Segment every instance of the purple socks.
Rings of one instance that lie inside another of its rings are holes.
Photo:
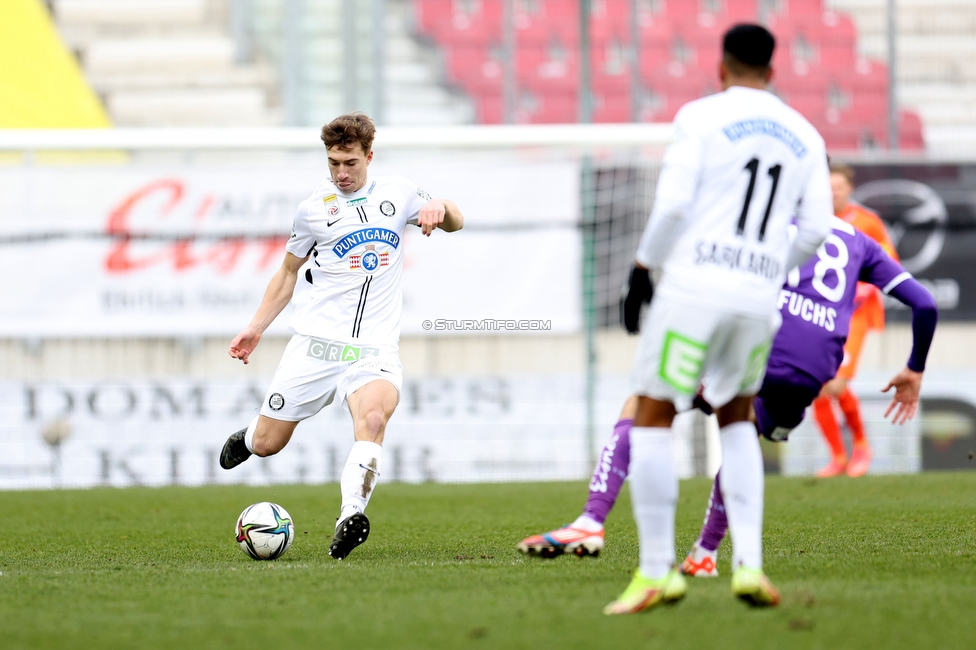
[[[728,529],[728,523],[720,486],[720,471],[715,478],[707,510],[704,524],[699,537],[699,546],[708,551],[714,551],[718,548]]]
[[[605,521],[617,498],[628,473],[630,457],[630,431],[633,423],[632,419],[622,419],[615,425],[613,433],[601,453],[589,486],[589,495],[582,514],[601,524]],[[699,544],[703,549],[713,552],[718,548],[728,529],[728,523],[720,486],[720,473],[715,479],[706,514],[704,525],[699,537]]]
[[[630,418],[617,421],[611,436],[600,455],[589,486],[589,495],[582,514],[601,524],[604,523],[617,498],[621,488],[628,474],[630,458],[630,432],[633,422]]]

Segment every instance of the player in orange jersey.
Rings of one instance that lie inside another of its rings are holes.
[[[832,477],[846,472],[849,476],[861,476],[867,472],[871,459],[871,450],[864,430],[858,397],[848,388],[848,383],[855,375],[865,335],[870,330],[881,330],[884,326],[884,308],[880,290],[868,283],[858,283],[856,309],[851,318],[849,334],[844,350],[844,359],[836,377],[825,384],[820,395],[813,403],[815,418],[831,449],[832,459],[816,476],[821,477]],[[876,241],[893,259],[898,260],[897,253],[883,222],[877,214],[849,200],[853,190],[854,171],[847,165],[834,163],[830,166],[834,211],[836,215]],[[849,462],[833,407],[834,400],[840,406],[853,437],[853,451]]]

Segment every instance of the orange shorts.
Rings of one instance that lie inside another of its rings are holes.
[[[850,381],[855,376],[866,333],[869,329],[869,322],[865,314],[860,314],[856,311],[851,318],[848,337],[844,347],[844,358],[836,376]]]

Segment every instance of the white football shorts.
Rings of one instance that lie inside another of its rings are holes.
[[[278,420],[297,422],[312,416],[337,399],[348,410],[347,397],[367,383],[380,379],[390,382],[400,392],[402,384],[402,367],[396,347],[359,345],[350,344],[296,334],[288,343],[277,368],[260,411],[261,415]]]
[[[689,409],[700,385],[704,385],[703,397],[716,408],[725,405],[735,397],[756,394],[761,386],[772,342],[781,322],[779,311],[773,311],[767,319],[726,313],[654,297],[645,318],[632,375],[633,393],[672,402],[679,412]]]

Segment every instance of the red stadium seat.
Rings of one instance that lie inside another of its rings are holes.
[[[516,42],[520,45],[545,45],[554,39],[573,45],[579,42],[579,32],[578,3],[571,0],[533,0],[526,2],[516,2],[514,15]]]
[[[576,123],[579,117],[578,97],[576,93],[550,93],[544,94],[520,88],[514,107],[513,118],[515,123],[525,124]],[[475,101],[480,124],[498,124],[504,122],[504,100],[501,94],[486,94],[475,96]]]
[[[887,93],[889,85],[889,74],[887,66],[882,63],[863,58],[856,60],[852,67],[845,69],[836,69],[829,72],[829,76],[845,87],[849,87],[856,91],[867,91],[883,93]]]
[[[725,0],[725,8],[723,14],[731,23],[750,22],[756,22],[759,18],[759,4],[758,0]]]
[[[555,43],[549,47],[532,46],[518,47],[516,54],[516,76],[520,84],[534,91],[541,92],[551,91],[564,92],[576,92],[579,82],[578,52],[562,45]]]
[[[578,93],[556,93],[542,94],[529,91],[520,91],[515,111],[515,119],[517,123],[531,124],[574,123],[579,121]]]
[[[617,41],[608,41],[601,44],[594,44],[591,54],[591,72],[593,88],[603,91],[613,91],[619,93],[629,92],[632,78],[632,66],[628,44]]]
[[[808,120],[816,125],[826,123],[827,103],[826,97],[813,94],[807,94],[805,95],[797,95],[783,98],[786,103],[796,110]]]
[[[679,20],[703,16],[735,22],[756,22],[759,17],[759,5],[758,0],[660,0],[658,4],[661,8],[659,17],[665,17],[669,20]]]
[[[447,74],[450,81],[471,92],[488,92],[501,93],[504,74],[504,68],[502,62],[494,56],[489,48],[478,46],[470,47],[449,47],[444,49],[444,57]]]
[[[838,108],[841,112],[841,119],[846,123],[862,125],[872,125],[878,123],[886,123],[888,118],[888,99],[886,94],[874,92],[852,92],[847,95],[849,105]]]
[[[606,29],[613,33],[621,31],[628,31],[632,22],[631,9],[631,3],[627,0],[592,0],[592,28],[595,34],[598,30]],[[642,3],[638,3],[638,13],[642,8]]]
[[[638,4],[640,84],[634,88],[629,45],[634,20],[629,0],[592,0],[590,33],[593,45],[591,65],[594,122],[624,122],[632,119],[632,97],[637,93],[641,121],[669,121],[683,104],[719,90],[717,74],[722,35],[733,23],[756,20],[759,0],[663,0]],[[857,30],[850,17],[824,9],[822,0],[781,0],[768,22],[778,42],[771,89],[808,118],[822,131],[830,149],[841,150],[886,146],[888,74],[885,64],[856,57]],[[517,99],[513,119],[522,123],[561,123],[578,121],[579,67],[578,0],[525,0],[515,3]],[[447,78],[473,95],[481,123],[495,123],[503,121],[502,89],[504,70],[500,49],[502,0],[415,0],[419,29],[443,45]],[[923,147],[921,121],[915,113],[901,113],[899,126],[903,148]]]
[[[663,95],[678,95],[688,100],[698,98],[717,91],[719,81],[716,74],[708,75],[695,68],[688,68],[675,64],[667,66],[650,67],[642,69],[641,77],[644,85]]]
[[[639,26],[639,35],[640,41],[639,56],[642,68],[652,65],[666,65],[671,59],[671,45],[674,33],[671,24],[663,20],[653,20],[655,21],[642,22]]]
[[[776,16],[804,17],[803,18],[822,16],[824,9],[822,0],[781,0],[773,5],[773,10]]]
[[[674,92],[667,94],[658,93],[655,88],[649,88],[641,103],[641,122],[671,122],[679,109],[685,104],[700,97],[696,94],[685,94]]]
[[[828,80],[815,70],[804,76],[795,75],[790,70],[774,73],[770,89],[789,105],[811,120],[815,118],[822,119],[828,106]]]
[[[555,44],[550,47],[520,47],[517,51],[517,78],[525,87],[540,91],[548,89],[576,92],[580,83],[579,51]],[[610,43],[594,44],[591,53],[591,83],[593,88],[621,93],[628,91],[631,81],[631,65],[627,51],[622,44]]]
[[[899,111],[899,146],[901,149],[914,150],[924,150],[924,138],[922,121],[919,115],[913,112],[907,111]]]
[[[463,0],[414,0],[414,4],[418,30],[442,44],[470,45],[487,43],[500,40],[502,36],[502,4],[500,0],[467,1]]]
[[[595,89],[593,93],[593,104],[592,121],[598,123],[623,123],[632,121],[631,95],[628,89],[622,92],[618,90],[603,90]]]
[[[499,124],[504,123],[504,103],[503,96],[499,93],[497,94],[492,93],[488,94],[474,94],[473,96],[475,103],[478,124]]]
[[[828,153],[832,154],[838,151],[850,151],[860,149],[863,137],[860,128],[847,125],[827,125],[826,123],[814,124],[824,138]]]

